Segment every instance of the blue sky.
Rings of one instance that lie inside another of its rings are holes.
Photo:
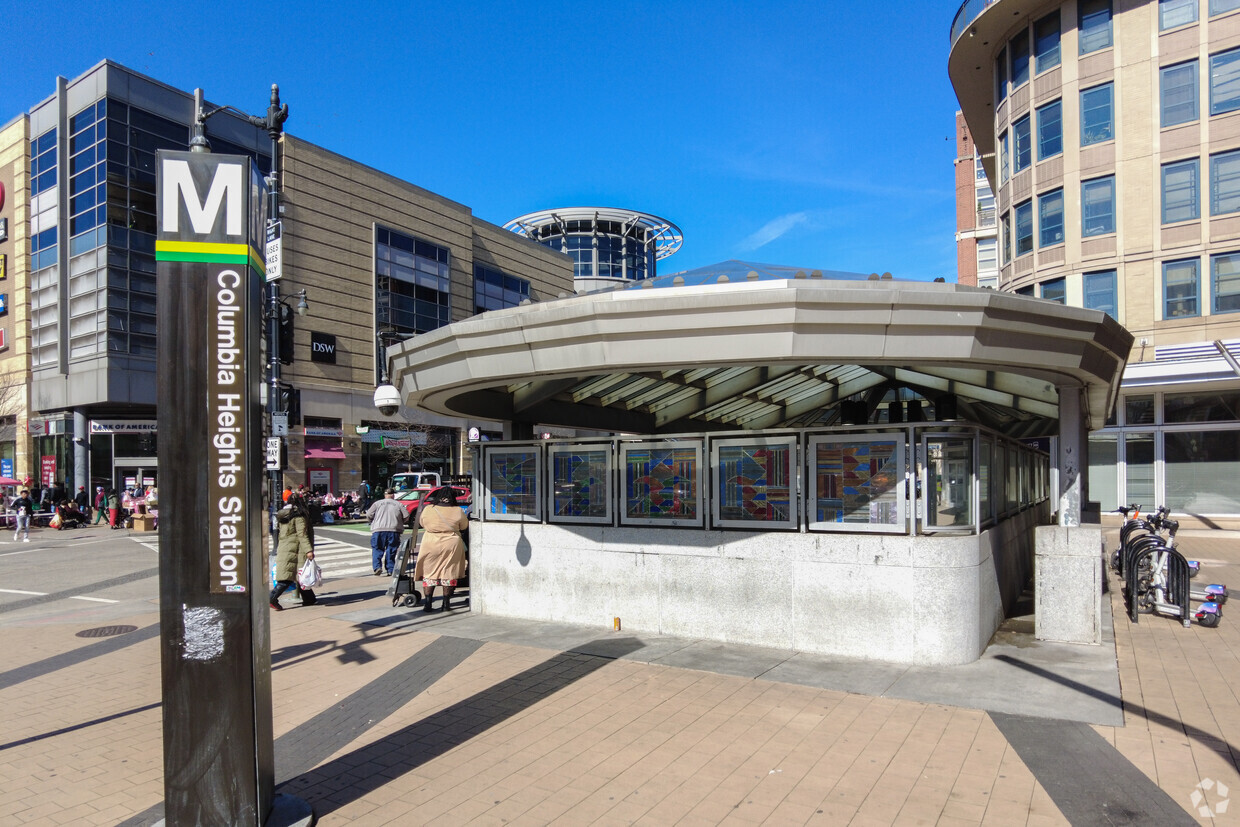
[[[210,100],[261,114],[273,82],[290,108],[289,132],[467,205],[481,218],[499,224],[529,211],[592,204],[657,213],[681,226],[685,240],[681,251],[661,264],[663,274],[736,258],[792,266],[862,272],[889,271],[898,278],[955,280],[953,94],[946,72],[949,27],[958,4],[894,0],[885,3],[805,2],[552,2],[524,3],[336,2],[15,2],[5,14],[11,55],[0,75],[0,121],[4,122],[52,94],[56,75],[73,78],[106,57],[181,89],[203,88]]]

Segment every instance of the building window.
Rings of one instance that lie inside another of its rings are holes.
[[[1011,260],[1011,252],[1012,248],[1011,241],[1011,218],[1010,214],[1005,212],[1001,218],[1002,256],[1003,264],[1008,264]]]
[[[1240,253],[1211,256],[1211,277],[1212,313],[1226,313],[1240,311]]]
[[[1230,151],[1210,156],[1211,215],[1219,215],[1240,212],[1240,150]]]
[[[1163,266],[1164,296],[1164,319],[1191,317],[1199,316],[1199,259],[1187,259],[1173,262],[1165,262]]]
[[[1038,196],[1039,216],[1039,247],[1046,247],[1064,243],[1064,208],[1063,189],[1058,190]]]
[[[1079,0],[1078,6],[1079,14],[1079,53],[1083,55],[1112,46],[1111,5],[1110,0]]]
[[[1013,124],[1014,146],[1014,157],[1013,174],[1018,173],[1030,166],[1032,159],[1032,152],[1030,122],[1030,116],[1027,114]]]
[[[1009,137],[1006,131],[999,136],[999,175],[1001,185],[1007,181],[1010,177],[1009,168]]]
[[[1085,146],[1110,140],[1114,137],[1113,132],[1113,85],[1108,83],[1081,91],[1081,144]]]
[[[474,265],[475,313],[517,306],[530,296],[530,281],[507,274],[497,269],[480,264]]]
[[[451,321],[450,256],[447,248],[391,230],[376,227],[375,238],[376,291],[375,300],[377,329],[397,333],[424,333],[447,324]]]
[[[1088,309],[1098,310],[1110,314],[1113,318],[1117,316],[1117,274],[1115,270],[1105,271],[1085,274],[1083,280],[1084,306]]]
[[[1015,254],[1018,257],[1033,251],[1033,202],[1029,200],[1015,207]]]
[[[1038,157],[1040,161],[1061,153],[1063,149],[1062,132],[1062,101],[1055,101],[1037,109],[1038,149]]]
[[[1197,60],[1160,68],[1160,95],[1161,109],[1160,126],[1165,127],[1196,120],[1198,116],[1197,89]]]
[[[1197,18],[1197,12],[1198,0],[1159,0],[1159,27],[1162,31],[1195,22]]]
[[[1017,289],[1014,291],[1017,295],[1033,297],[1034,295],[1035,286],[1031,284]]]
[[[1030,48],[1028,30],[1022,30],[1020,34],[1011,41],[1009,47],[1011,58],[1011,85],[1014,90],[1029,80]]]
[[[1006,49],[1001,49],[996,59],[995,64],[996,103],[1002,102],[1006,98],[1007,90],[1007,58]]]
[[[1240,9],[1240,0],[1210,0],[1210,15],[1212,16]]]
[[[976,251],[977,257],[977,268],[979,275],[988,271],[996,270],[998,266],[997,251],[997,240],[994,236],[986,238],[978,238]]]
[[[1055,11],[1036,22],[1034,29],[1034,47],[1036,63],[1036,70],[1039,74],[1059,65],[1061,61],[1060,42],[1060,23],[1059,12]]]
[[[1063,277],[1055,279],[1049,280],[1041,284],[1041,296],[1044,300],[1053,301],[1062,304],[1066,304],[1066,281]]]
[[[1198,174],[1198,159],[1193,159],[1163,165],[1161,170],[1162,186],[1162,224],[1168,224],[1199,219]]]
[[[1082,214],[1082,236],[1086,237],[1110,234],[1115,232],[1115,180],[1113,175],[1082,182],[1081,188]]]
[[[1210,57],[1210,114],[1214,115],[1240,109],[1240,48],[1216,54]]]
[[[30,142],[31,169],[30,167],[31,195],[37,195],[55,186],[57,178],[57,132],[54,128]]]

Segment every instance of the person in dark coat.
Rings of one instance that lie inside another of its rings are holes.
[[[90,499],[85,487],[80,485],[74,499],[75,502],[84,522],[89,522],[90,512]]]

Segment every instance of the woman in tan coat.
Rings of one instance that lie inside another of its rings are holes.
[[[422,581],[425,592],[424,612],[433,612],[432,599],[436,585],[444,588],[442,610],[451,611],[450,599],[459,579],[464,576],[466,567],[465,551],[466,547],[461,533],[468,530],[468,519],[457,503],[454,490],[450,487],[443,487],[428,493],[419,513],[419,525],[425,530],[419,545],[414,579]]]

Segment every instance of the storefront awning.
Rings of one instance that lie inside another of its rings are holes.
[[[340,439],[332,438],[315,438],[307,437],[305,447],[305,459],[327,459],[342,460],[346,458]]]

